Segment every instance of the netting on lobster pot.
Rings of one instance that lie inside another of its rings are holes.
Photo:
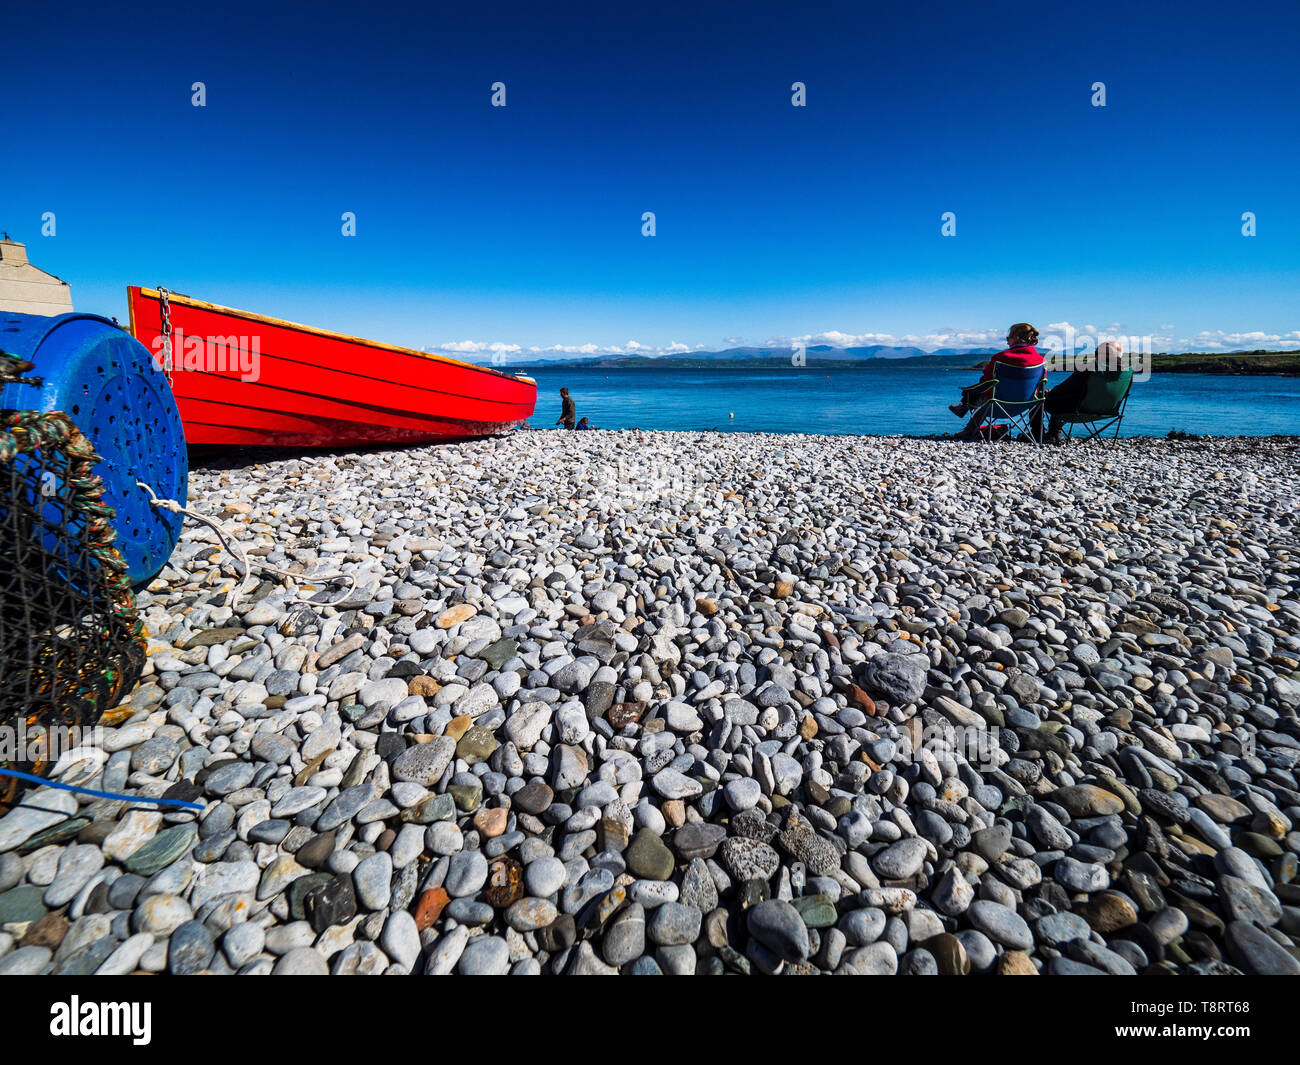
[[[136,685],[145,659],[144,630],[137,613],[126,565],[114,544],[113,509],[103,502],[103,484],[93,471],[100,458],[66,414],[0,410],[0,727],[8,743],[0,744],[0,767],[40,773],[47,770],[72,730],[91,727]],[[13,798],[15,777],[0,776],[0,803]]]

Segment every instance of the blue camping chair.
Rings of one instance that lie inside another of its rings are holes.
[[[992,396],[977,412],[981,420],[979,434],[982,439],[993,440],[995,435],[995,423],[1008,422],[1007,433],[1013,427],[1017,427],[1035,443],[1042,443],[1042,410],[1045,395],[1044,386],[1046,371],[1045,366],[1029,367],[1017,367],[999,363],[995,365]]]

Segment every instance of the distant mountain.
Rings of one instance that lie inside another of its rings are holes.
[[[729,367],[790,367],[794,348],[740,347],[716,351],[701,351],[678,355],[654,356],[630,355],[599,355],[582,358],[540,359],[507,367],[512,371],[561,366],[577,369],[705,369],[722,365]],[[812,345],[805,349],[807,364],[843,368],[881,360],[914,360],[922,365],[938,368],[964,368],[977,366],[1000,349],[991,347],[962,349],[945,348],[930,352],[914,347],[873,346],[842,348],[825,345]],[[1256,350],[1235,352],[1152,354],[1153,372],[1186,372],[1228,374],[1270,374],[1295,375],[1300,372],[1300,351],[1273,351]]]
[[[794,348],[745,346],[715,351],[700,351],[677,355],[652,356],[632,355],[598,355],[576,358],[540,358],[509,366],[513,371],[562,365],[578,368],[700,368],[724,363],[728,365],[749,365],[790,364],[795,352]],[[872,346],[841,348],[825,345],[810,345],[803,352],[809,363],[854,363],[878,359],[938,359],[949,361],[994,354],[997,348],[945,349],[929,352],[916,347]]]

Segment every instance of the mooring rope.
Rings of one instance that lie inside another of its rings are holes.
[[[288,571],[262,562],[250,563],[242,546],[215,520],[193,510],[175,500],[160,498],[151,486],[142,481],[136,481],[137,485],[149,493],[152,505],[176,513],[182,514],[209,526],[217,535],[223,547],[244,566],[244,573],[239,586],[232,596],[230,605],[233,610],[243,595],[253,566],[296,582],[308,582],[325,584],[340,580],[348,580],[349,586],[344,597],[335,602],[340,602],[357,589],[356,575],[341,573],[313,576]],[[300,596],[290,600],[294,602],[308,602],[306,598]]]
[[[45,787],[69,791],[107,799],[124,801],[130,803],[150,803],[158,805],[169,805],[201,812],[206,808],[203,804],[177,799],[155,798],[138,795],[129,795],[98,790],[52,780],[15,770],[0,768],[0,775],[13,777]],[[20,802],[11,804],[15,807],[26,805]]]

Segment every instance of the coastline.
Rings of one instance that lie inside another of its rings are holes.
[[[1300,376],[1300,351],[1215,354],[1194,353],[1182,354],[1157,353],[1151,356],[1151,373],[1190,373],[1239,376]],[[750,369],[765,370],[788,368],[791,364],[791,352],[778,355],[748,358],[709,358],[684,356],[596,358],[512,366],[512,370],[523,373],[571,368],[577,370],[695,369],[700,370]],[[827,371],[842,370],[856,371],[886,368],[909,367],[943,369],[983,369],[988,355],[917,355],[908,357],[832,358],[813,351],[798,365]]]
[[[1152,373],[1196,373],[1216,375],[1249,376],[1300,376],[1300,352],[1280,353],[1255,352],[1218,355],[1174,355],[1160,354],[1152,358]]]

